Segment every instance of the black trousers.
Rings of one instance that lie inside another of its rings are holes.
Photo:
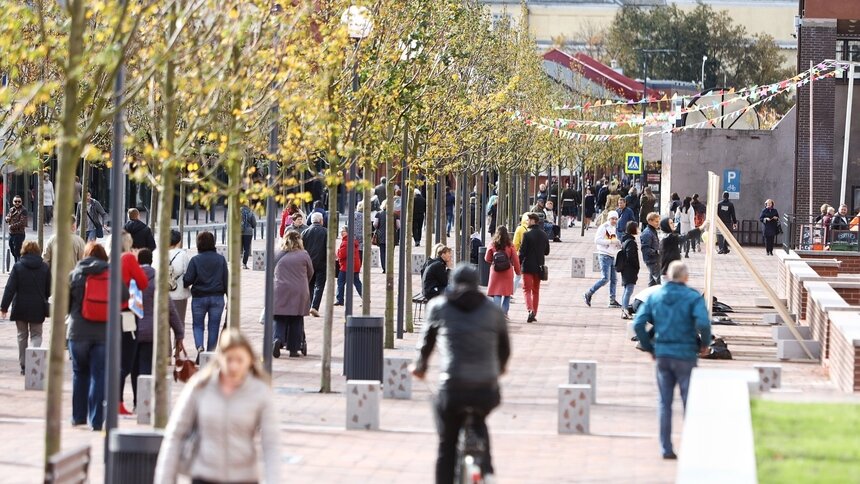
[[[25,234],[21,233],[16,233],[14,234],[10,234],[8,239],[9,241],[9,249],[12,256],[15,262],[18,262],[22,246],[25,239]]]
[[[134,364],[134,359],[136,355],[136,349],[137,343],[131,332],[122,332],[120,362],[120,390],[119,401],[123,403],[123,396],[127,377],[132,374],[132,368]],[[136,382],[133,382],[133,389],[136,385]]]
[[[380,258],[381,266],[384,273],[387,270],[386,265],[386,244],[382,243],[381,242],[378,246],[380,250]]]
[[[311,296],[311,307],[317,310],[319,310],[326,280],[326,268],[324,267],[314,268],[314,274],[309,283],[309,292]]]
[[[304,316],[274,316],[275,327],[274,338],[280,340],[282,344],[286,344],[287,351],[296,352],[300,351],[304,333]]]
[[[773,235],[769,236],[765,235],[766,250],[767,254],[772,254],[773,252],[775,236]]]
[[[243,265],[247,265],[247,262],[251,254],[251,247],[253,235],[242,235],[242,257]]]
[[[137,407],[137,395],[138,376],[143,375],[152,375],[153,342],[144,342],[136,341],[135,348],[131,371],[131,380],[133,392],[133,398],[134,406]]]
[[[434,403],[436,425],[439,438],[438,452],[436,466],[436,484],[453,484],[456,463],[457,443],[459,433],[465,421],[466,416],[464,412],[467,407],[473,408],[476,413],[474,417],[476,433],[485,440],[487,457],[482,466],[484,473],[493,473],[493,469],[490,454],[490,443],[488,430],[484,419],[500,402],[500,393],[497,385],[488,386],[468,387],[453,386],[441,388]]]
[[[420,243],[422,236],[424,224],[424,220],[423,218],[419,220],[415,219],[412,224],[412,236],[414,241],[416,245]]]

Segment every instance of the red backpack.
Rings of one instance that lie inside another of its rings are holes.
[[[89,321],[96,322],[106,323],[108,319],[109,279],[109,271],[105,270],[100,273],[90,275],[86,277],[82,307],[81,312],[82,316]]]

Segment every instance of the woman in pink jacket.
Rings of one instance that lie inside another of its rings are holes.
[[[513,245],[510,235],[505,225],[501,225],[497,228],[491,244],[486,253],[485,259],[490,265],[490,271],[487,295],[493,298],[495,302],[501,306],[505,314],[508,314],[511,297],[514,291],[514,275],[521,275],[521,267],[517,252]]]

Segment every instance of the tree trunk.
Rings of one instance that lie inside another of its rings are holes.
[[[384,323],[385,327],[384,348],[389,349],[394,349],[394,265],[394,251],[398,239],[395,228],[395,221],[396,215],[394,212],[391,170],[391,160],[386,160],[385,164],[386,186],[386,193],[389,194],[386,198],[386,223],[385,248],[386,252],[385,279],[386,294],[385,309],[385,319]]]
[[[326,280],[324,293],[323,334],[321,378],[321,393],[331,393],[331,373],[332,341],[334,301],[336,285],[336,274],[335,269],[339,218],[337,208],[337,185],[328,186],[329,195],[327,237],[327,247]],[[332,172],[337,172],[336,167],[332,167]],[[348,277],[347,282],[352,283]]]
[[[65,347],[65,319],[69,303],[69,277],[52,277],[53,303],[51,307],[51,336],[48,360],[48,369],[46,395],[46,414],[44,458],[46,476],[48,459],[61,449],[64,367],[66,356]],[[65,75],[62,117],[62,131],[58,133],[60,142],[59,149],[55,204],[58,218],[67,220],[73,206],[74,174],[80,152],[78,125],[78,107],[79,76]],[[83,51],[83,39],[85,27],[84,4],[82,0],[69,1],[69,14],[68,63],[65,67],[65,72],[77,72]],[[52,274],[69,274],[72,268],[72,259],[58,255],[71,252],[71,233],[61,227],[56,232],[54,252],[57,256],[52,258]]]

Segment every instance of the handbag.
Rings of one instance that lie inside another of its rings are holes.
[[[541,272],[540,277],[541,275],[541,281],[547,281],[548,279],[548,267],[545,265],[541,265],[540,268]]]
[[[102,224],[96,222],[90,214],[88,210],[87,212],[87,216],[92,223],[96,238],[102,238],[104,237],[104,233],[103,226]]]
[[[373,232],[372,235],[371,240],[371,244],[375,246],[378,246],[379,244],[378,237],[376,232]]]
[[[188,382],[195,373],[199,370],[193,361],[189,359],[184,346],[178,345],[176,350],[175,357],[174,381]]]

